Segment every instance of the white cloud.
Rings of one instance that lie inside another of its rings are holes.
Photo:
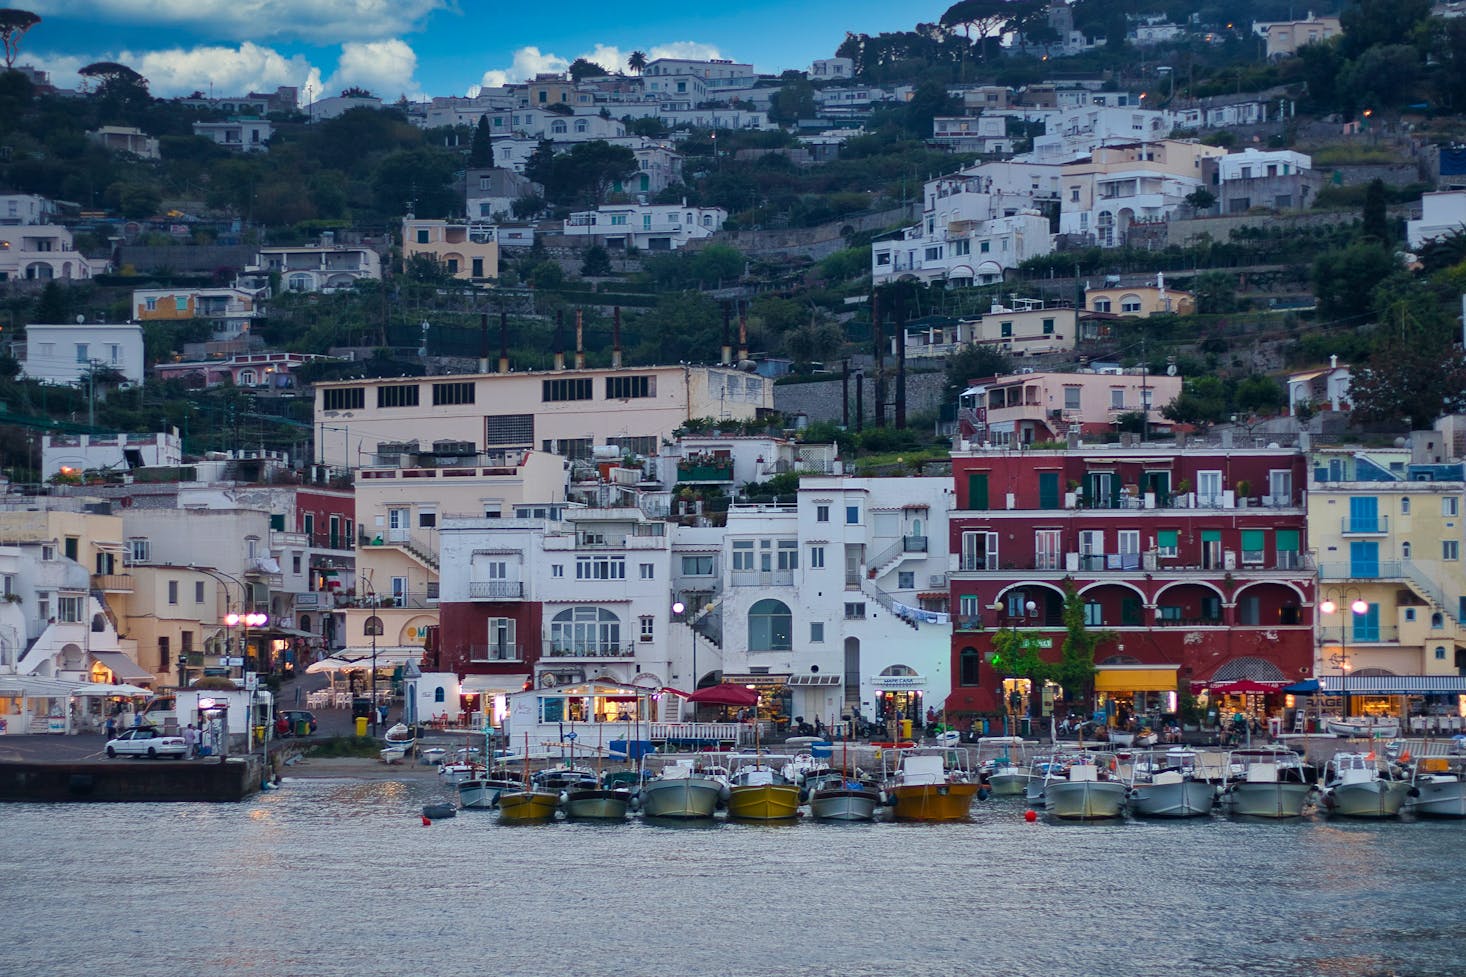
[[[552,53],[542,53],[538,47],[525,47],[515,51],[511,67],[503,69],[491,69],[484,72],[478,87],[496,87],[530,80],[538,73],[564,73],[575,58],[584,58],[612,72],[626,71],[626,62],[632,52],[613,45],[600,43],[571,59]],[[643,49],[649,61],[659,58],[679,58],[703,60],[720,58],[719,49],[713,45],[692,41],[675,41]]]
[[[418,29],[432,12],[451,8],[450,0],[274,0],[33,0],[25,6],[37,13],[140,26],[152,25],[189,28],[213,38],[247,39],[289,37],[330,44],[399,35]]]
[[[417,67],[417,57],[411,46],[396,38],[370,42],[351,42],[344,44],[336,72],[323,90],[329,93],[353,86],[359,86],[369,90],[388,103],[405,94],[410,98],[422,97],[414,77]]]

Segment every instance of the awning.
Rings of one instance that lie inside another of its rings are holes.
[[[1177,665],[1109,665],[1096,667],[1095,692],[1152,692],[1173,691],[1177,690]]]
[[[374,651],[378,667],[393,667],[410,662],[420,662],[425,649],[420,645],[399,646],[380,646]],[[370,660],[373,656],[373,649],[369,646],[353,645],[337,651],[335,657],[352,660],[365,659],[370,665]]]
[[[841,684],[840,676],[832,674],[804,674],[791,676],[786,685],[793,686],[837,686]]]
[[[101,664],[113,673],[116,680],[123,682],[154,682],[153,674],[143,669],[125,654],[118,652],[101,652],[95,651],[90,653],[92,660]]]
[[[88,684],[79,682],[34,676],[5,675],[0,677],[0,696],[15,696],[25,698],[62,698],[69,697],[77,687]]]
[[[132,698],[149,696],[153,695],[153,691],[130,684],[110,684],[92,683],[80,686],[71,694],[81,697],[127,697]]]
[[[461,693],[494,693],[505,694],[523,692],[525,684],[530,680],[530,674],[520,674],[488,675],[466,675],[460,682]]]
[[[1466,676],[1329,676],[1319,677],[1320,693],[1331,694],[1346,692],[1353,694],[1400,695],[1417,694],[1466,694]]]

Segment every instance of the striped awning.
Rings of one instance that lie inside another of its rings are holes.
[[[1374,676],[1347,676],[1325,675],[1318,678],[1321,693],[1347,692],[1354,694],[1402,695],[1415,694],[1466,694],[1466,676]]]

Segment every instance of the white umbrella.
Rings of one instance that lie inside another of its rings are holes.
[[[370,659],[357,660],[328,657],[315,662],[308,666],[306,670],[307,674],[329,674],[346,671],[369,670],[373,667]]]
[[[102,696],[139,697],[150,696],[154,694],[152,690],[129,684],[112,684],[93,683],[80,686],[73,691],[72,695],[89,697],[96,696]]]

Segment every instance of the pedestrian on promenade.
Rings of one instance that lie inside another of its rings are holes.
[[[379,725],[386,726],[388,714],[389,714],[389,707],[387,704],[383,704],[378,707],[379,719]]]
[[[115,738],[116,730],[116,717],[108,715],[105,724],[105,736],[108,741]]]
[[[196,758],[199,739],[198,731],[193,723],[189,723],[185,728],[183,732],[183,737],[186,749],[186,756],[190,759]]]

